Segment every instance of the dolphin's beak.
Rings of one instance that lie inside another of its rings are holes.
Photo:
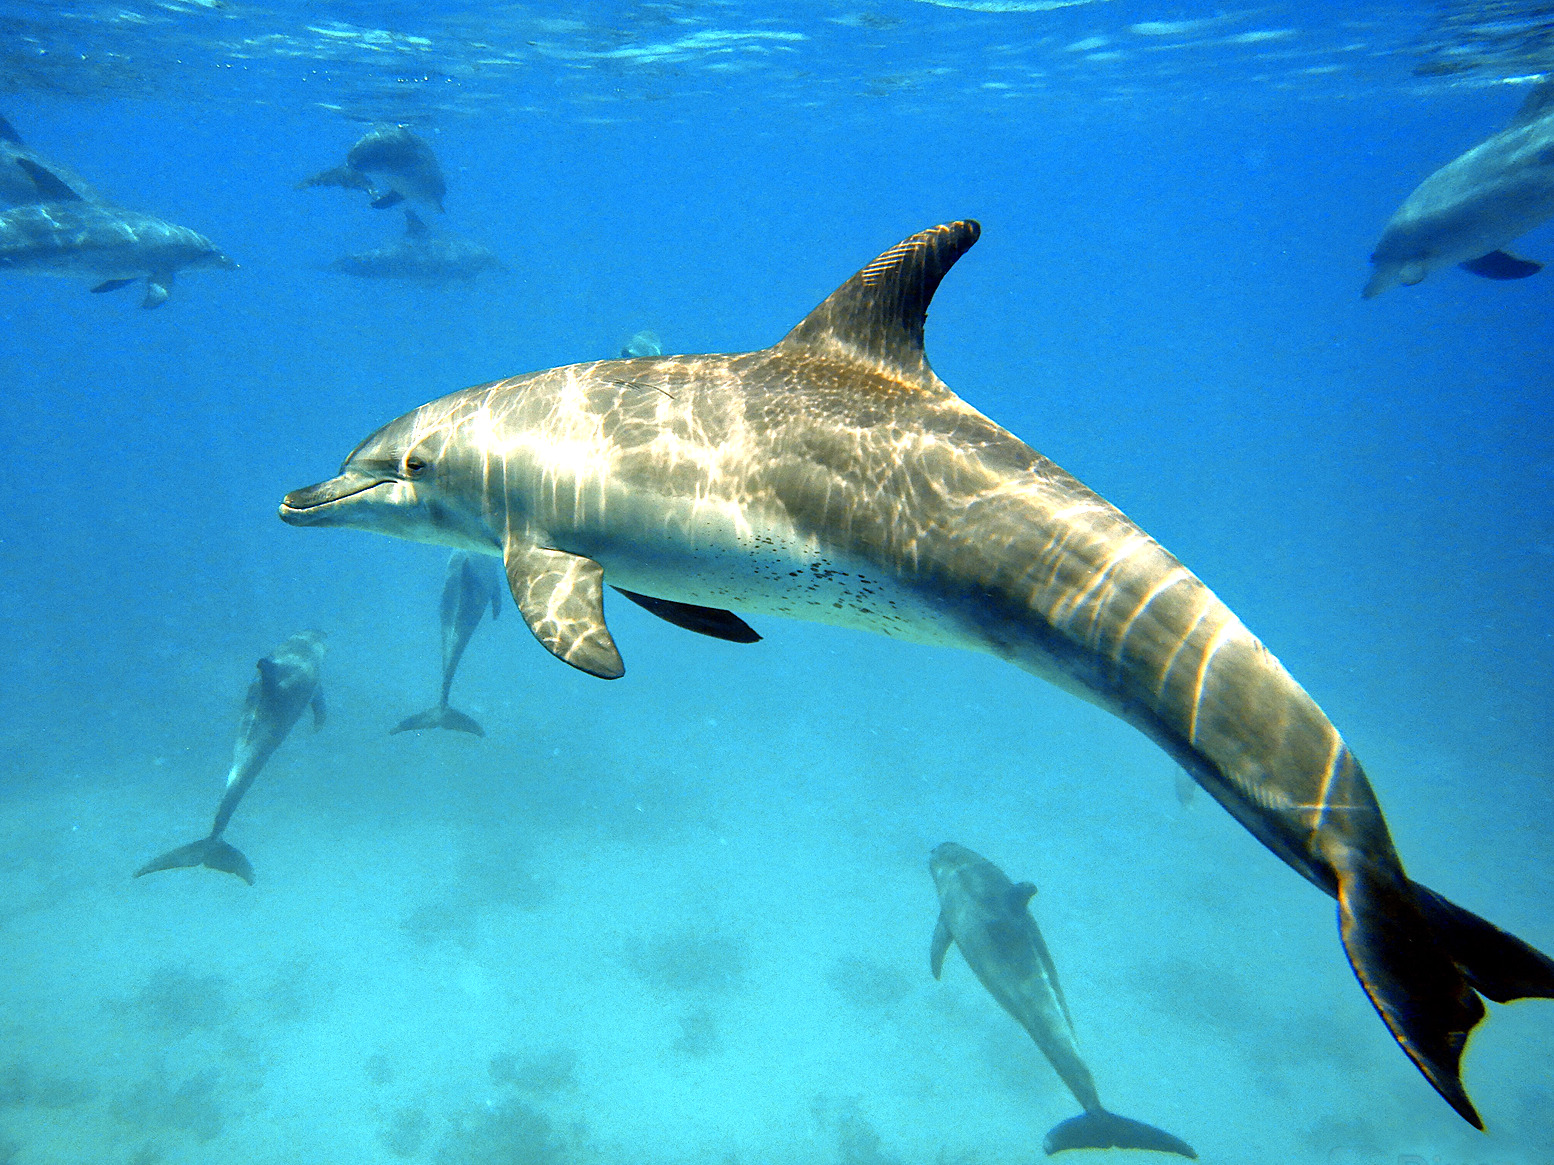
[[[344,519],[342,502],[346,504],[380,485],[394,483],[395,479],[372,476],[353,471],[347,471],[329,480],[287,493],[279,508],[279,517],[290,525],[301,526],[338,524]]]

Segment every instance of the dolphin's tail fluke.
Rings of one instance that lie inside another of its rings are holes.
[[[1361,859],[1338,869],[1339,922],[1342,940],[1354,972],[1395,1039],[1439,1093],[1469,1124],[1484,1127],[1462,1084],[1459,1063],[1470,1032],[1486,1014],[1480,995],[1499,1002],[1528,997],[1554,998],[1554,961],[1529,945],[1402,875],[1400,870]]]
[[[1068,1149],[1126,1148],[1170,1153],[1193,1159],[1197,1157],[1195,1150],[1185,1142],[1158,1128],[1098,1108],[1061,1122],[1048,1133],[1043,1147],[1049,1156]]]
[[[178,848],[153,859],[134,873],[136,878],[154,872],[180,868],[204,867],[236,875],[250,885],[254,884],[253,869],[248,859],[237,849],[217,836],[210,836]]]
[[[441,705],[407,718],[390,729],[390,734],[407,731],[434,728],[441,728],[464,732],[482,737],[486,736],[483,728],[472,718],[446,705]]]

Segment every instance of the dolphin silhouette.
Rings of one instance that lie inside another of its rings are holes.
[[[325,649],[325,633],[309,630],[292,635],[276,650],[257,662],[258,676],[250,685],[224,793],[208,836],[156,857],[135,872],[135,878],[157,871],[201,866],[237,875],[250,885],[254,883],[253,869],[247,857],[221,837],[235,810],[260,771],[307,707],[312,707],[315,731],[325,722],[325,704],[317,681]]]
[[[487,556],[455,551],[448,560],[440,608],[442,655],[442,682],[439,703],[433,708],[404,719],[390,729],[390,734],[438,727],[484,736],[484,729],[469,716],[450,707],[449,699],[453,678],[463,654],[488,606],[493,619],[499,617],[507,587],[500,566]]]
[[[290,525],[354,527],[503,557],[509,585],[530,632],[558,658],[599,678],[621,677],[625,667],[603,617],[603,580],[653,598],[667,618],[705,634],[736,639],[731,608],[850,626],[914,641],[990,652],[1100,705],[1145,732],[1278,857],[1338,901],[1341,939],[1358,979],[1401,1047],[1459,1114],[1483,1127],[1460,1082],[1460,1056],[1469,1033],[1486,1013],[1480,998],[1554,997],[1554,960],[1407,878],[1366,775],[1332,724],[1277,660],[1197,577],[1112,505],[953,394],[931,370],[922,349],[926,309],[945,272],[980,236],[976,222],[956,222],[917,233],[869,262],[773,347],[749,353],[612,360],[556,368],[452,393],[385,425],[358,444],[334,478],[287,494],[278,512]]]

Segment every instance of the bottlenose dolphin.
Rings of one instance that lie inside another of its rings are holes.
[[[100,197],[92,187],[67,167],[46,161],[25,144],[8,121],[0,116],[0,207],[6,207],[79,198],[88,201],[99,201]]]
[[[200,866],[235,874],[252,886],[255,877],[249,860],[221,836],[238,804],[277,747],[281,744],[305,709],[311,707],[315,732],[325,720],[325,704],[319,684],[319,671],[325,651],[325,633],[311,630],[291,635],[279,648],[257,662],[258,677],[251,683],[234,748],[233,760],[210,833],[205,837],[155,858],[135,872],[135,877],[164,870]]]
[[[330,270],[363,278],[408,279],[434,283],[473,278],[486,270],[506,271],[506,265],[488,248],[462,239],[432,234],[413,209],[406,208],[406,236],[388,246],[339,258],[329,265]]]
[[[635,333],[622,347],[619,353],[620,358],[656,357],[662,354],[662,347],[658,335],[651,330],[644,329]]]
[[[98,293],[116,290],[143,278],[147,287],[141,306],[154,309],[167,299],[177,271],[193,268],[235,269],[238,265],[221,252],[204,235],[146,214],[77,199],[16,207],[0,212],[0,272],[34,272],[69,277],[82,277],[98,281],[90,290]]]
[[[448,706],[451,685],[460,660],[487,607],[493,619],[499,616],[507,585],[499,565],[488,555],[471,555],[463,551],[455,551],[448,560],[440,608],[442,656],[442,682],[439,702],[436,707],[404,719],[391,729],[390,733],[438,727],[467,732],[484,737],[484,730],[474,719]]]
[[[1504,252],[1503,247],[1554,215],[1554,77],[1535,85],[1508,127],[1434,172],[1407,198],[1388,223],[1370,261],[1376,268],[1361,295],[1369,299],[1395,286],[1417,284],[1434,271],[1456,264],[1475,274],[1498,280],[1520,279],[1538,272],[1542,265]]]
[[[1102,498],[956,396],[930,369],[921,344],[927,305],[946,271],[980,236],[976,222],[955,222],[915,234],[866,265],[772,348],[740,354],[610,360],[551,369],[453,393],[385,425],[357,445],[334,478],[286,495],[279,516],[291,525],[356,527],[501,556],[518,608],[536,638],[558,658],[597,677],[616,678],[625,670],[602,613],[603,580],[702,614],[704,633],[720,634],[733,608],[851,626],[904,639],[990,652],[1095,702],[1148,734],[1277,856],[1338,901],[1341,938],[1358,979],[1402,1048],[1461,1116],[1482,1127],[1458,1077],[1461,1049],[1485,1010],[1480,998],[1554,997],[1554,960],[1406,878],[1364,770],[1314,701],[1218,598],[1166,550]]]
[[[435,155],[426,141],[404,126],[373,128],[350,148],[345,165],[323,171],[299,183],[298,189],[327,185],[366,190],[374,208],[391,207],[407,199],[424,209],[442,212],[446,185]]]
[[[930,963],[934,979],[940,979],[945,955],[952,942],[958,946],[974,974],[998,1004],[1026,1030],[1086,1112],[1052,1128],[1043,1144],[1048,1155],[1067,1149],[1116,1147],[1160,1151],[1196,1159],[1196,1152],[1183,1141],[1159,1129],[1107,1111],[1100,1103],[1093,1077],[1078,1051],[1072,1023],[1048,948],[1027,906],[1037,887],[1029,883],[1013,884],[995,864],[956,843],[944,843],[934,849],[929,865],[942,906],[931,944]]]

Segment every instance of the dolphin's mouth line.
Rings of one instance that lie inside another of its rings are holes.
[[[384,478],[369,481],[345,492],[333,493],[316,501],[306,501],[301,504],[293,503],[292,498],[298,494],[308,494],[320,489],[316,486],[296,491],[282,499],[281,510],[296,513],[304,513],[327,507],[369,491],[383,484],[391,484],[394,479]]]

